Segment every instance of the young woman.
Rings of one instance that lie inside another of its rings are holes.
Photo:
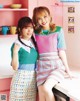
[[[56,25],[52,23],[52,20],[49,9],[46,7],[36,7],[35,9],[34,7],[33,16],[33,20],[35,27],[35,34],[36,32],[35,36],[38,47],[39,55],[38,68],[36,69],[37,75],[37,83],[39,94],[39,101],[55,101],[54,95],[53,94],[52,89],[57,83],[62,81],[64,79],[64,75],[67,74],[68,74],[70,78],[71,76],[70,71],[68,65],[65,52],[66,47],[65,46],[64,33],[62,27],[58,26],[56,26]]]
[[[34,28],[32,20],[28,17],[22,17],[18,22],[17,30],[18,38],[13,44],[11,48],[12,60],[11,64],[14,70],[16,71],[13,76],[10,89],[10,97],[9,101],[36,101],[36,86],[35,71],[37,58],[38,56],[36,43],[34,39],[33,34]]]

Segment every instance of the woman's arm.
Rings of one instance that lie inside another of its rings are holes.
[[[13,55],[12,59],[11,64],[14,70],[17,70],[19,65],[19,63],[18,59],[19,61],[18,56],[18,52],[20,48],[19,45],[15,44],[13,50]]]
[[[70,70],[68,64],[66,54],[64,50],[59,50],[59,56],[61,59],[65,67],[65,71],[69,74],[70,74]]]

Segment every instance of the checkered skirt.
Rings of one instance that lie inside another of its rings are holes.
[[[21,70],[17,70],[19,71],[16,71],[12,79],[11,85],[10,88],[10,94],[9,101],[36,101],[36,85],[35,72],[33,71]]]
[[[36,69],[37,77],[37,86],[38,86],[44,83],[47,79],[52,78],[52,79],[57,81],[60,82],[64,79],[65,72],[65,68],[62,62],[57,53],[58,52],[53,52],[51,53],[47,53],[41,54],[38,62],[38,68]]]

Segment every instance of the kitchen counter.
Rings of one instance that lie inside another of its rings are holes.
[[[11,78],[12,78],[12,77],[14,73],[13,69],[7,67],[6,66],[4,71],[4,68],[0,68],[0,79]]]
[[[57,84],[55,87],[56,89],[66,95],[70,98],[71,98],[75,101],[80,101],[80,73],[73,73],[78,77],[71,79],[68,78],[66,79],[61,83]]]
[[[71,98],[75,101],[80,101],[80,73],[74,72],[72,73],[77,77],[72,79],[67,78],[62,82],[57,84],[54,88],[66,95],[70,98]],[[12,78],[12,77],[14,73],[14,71],[7,70],[5,71],[3,73],[3,70],[0,74],[0,79]]]
[[[0,75],[0,79],[11,78],[12,78],[13,75]]]

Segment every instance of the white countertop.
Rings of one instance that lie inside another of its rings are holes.
[[[13,75],[2,75],[1,74],[0,79],[12,78]]]
[[[77,77],[72,79],[68,79],[70,78],[64,80],[63,82],[56,85],[55,88],[65,94],[69,97],[76,101],[80,101],[80,74],[77,73],[77,75],[76,73]]]
[[[13,69],[11,69],[7,67],[6,66],[4,71],[4,68],[0,68],[0,79],[11,78],[12,77],[14,72]]]

